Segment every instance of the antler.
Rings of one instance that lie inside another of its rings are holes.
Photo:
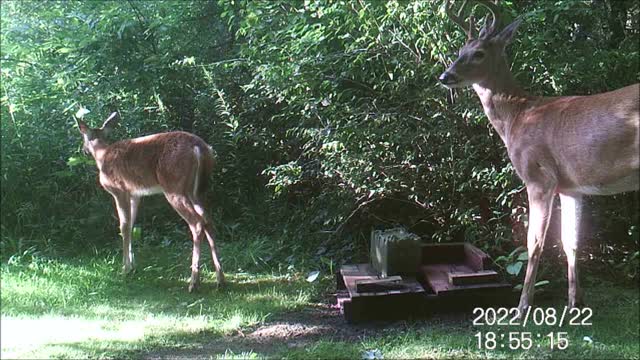
[[[497,26],[499,22],[499,16],[500,12],[497,4],[492,2],[488,0],[475,0],[478,4],[487,8],[492,16],[492,20],[491,25],[487,26],[488,16],[485,19],[485,24],[482,33],[483,36],[488,36],[493,34],[496,30]]]
[[[468,0],[464,0],[457,14],[454,14],[451,8],[451,0],[446,0],[445,7],[445,11],[448,17],[455,23],[464,30],[465,34],[467,35],[469,39],[473,38],[472,27],[473,21],[471,18],[468,25],[466,25],[464,19],[461,17],[468,2]]]
[[[451,0],[446,0],[445,7],[445,11],[448,17],[455,23],[462,28],[469,39],[474,38],[475,33],[473,16],[469,16],[468,25],[462,17],[465,8],[469,0],[464,0],[456,15],[451,8]],[[477,4],[487,8],[491,14],[492,18],[491,25],[487,26],[488,16],[485,20],[485,27],[482,32],[483,35],[489,35],[494,33],[499,22],[499,10],[496,4],[488,0],[471,0]]]

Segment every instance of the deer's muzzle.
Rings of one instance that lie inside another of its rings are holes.
[[[438,79],[443,85],[447,86],[454,85],[459,82],[458,78],[455,74],[448,71],[443,72]]]

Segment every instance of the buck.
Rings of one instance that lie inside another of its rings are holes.
[[[213,225],[205,209],[201,196],[206,187],[215,162],[211,147],[200,138],[190,133],[177,131],[157,134],[121,141],[109,144],[105,137],[117,123],[117,113],[113,112],[100,129],[89,128],[82,120],[76,120],[84,142],[83,151],[95,159],[99,172],[99,181],[103,188],[113,196],[120,222],[120,230],[123,243],[123,273],[130,273],[134,268],[134,259],[131,242],[132,230],[142,196],[163,193],[170,204],[187,223],[192,233],[193,241],[191,276],[188,289],[191,293],[200,284],[199,271],[200,243],[205,235],[209,244],[216,273],[218,286],[224,285],[224,277],[215,247]]]
[[[447,0],[445,7],[446,13],[451,20],[463,29],[468,40],[461,49],[458,57],[438,79],[446,87],[455,88],[472,86],[479,98],[488,119],[504,143],[511,161],[518,175],[526,185],[529,205],[529,224],[527,234],[528,262],[519,305],[521,315],[533,304],[534,284],[552,210],[553,199],[558,193],[561,201],[561,238],[568,265],[568,304],[571,308],[583,305],[583,295],[579,285],[576,255],[578,247],[581,206],[584,195],[610,195],[639,189],[639,121],[640,84],[631,85],[614,91],[588,96],[539,97],[530,95],[519,86],[511,75],[505,54],[505,47],[510,43],[521,21],[517,20],[498,32],[499,13],[497,5],[487,1],[474,1],[488,10],[485,25],[476,36],[472,16],[466,24],[462,16],[468,1],[463,2],[457,13],[452,10],[451,3]],[[489,25],[489,12],[492,20]]]

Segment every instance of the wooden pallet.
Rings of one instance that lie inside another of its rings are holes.
[[[464,264],[433,264],[422,266],[420,270],[422,277],[433,291],[438,295],[457,292],[459,293],[488,288],[492,289],[507,288],[511,287],[508,283],[504,283],[497,280],[498,274],[494,271],[485,271],[487,270],[475,271]]]
[[[511,285],[500,280],[498,274],[487,268],[491,261],[484,252],[469,244],[455,243],[426,245],[422,247],[421,264],[413,274],[381,278],[370,264],[343,265],[337,275],[337,302],[346,320],[351,323],[367,320],[382,319],[395,319],[421,315],[452,307],[486,306],[500,303],[504,304],[512,300]]]
[[[424,287],[414,277],[406,276],[395,276],[388,278],[381,278],[370,264],[342,265],[337,277],[337,301],[347,322],[353,323],[370,319],[394,319],[408,317],[423,302],[425,293]]]
[[[493,289],[498,290],[507,289],[511,287],[508,283],[500,281],[497,272],[488,269],[491,262],[487,254],[471,244],[465,243],[453,243],[451,244],[436,244],[424,245],[422,249],[422,264],[418,270],[418,279],[433,292],[437,295],[454,294],[462,296],[466,293],[484,289]]]
[[[358,297],[367,297],[415,292],[423,293],[424,289],[420,283],[414,278],[408,277],[394,276],[386,278],[381,278],[370,264],[357,264],[355,265],[345,265],[341,267],[340,271],[344,284],[345,288],[349,291],[349,295],[353,298]],[[362,291],[358,292],[359,285],[370,283],[384,284],[385,282],[399,285],[391,289],[375,291]]]

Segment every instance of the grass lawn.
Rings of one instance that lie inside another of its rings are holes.
[[[306,273],[293,271],[257,274],[227,269],[229,286],[221,290],[215,288],[215,274],[204,267],[202,289],[193,295],[186,292],[190,252],[146,247],[137,250],[138,270],[128,278],[120,274],[120,257],[105,255],[59,260],[25,257],[2,262],[2,279],[1,358],[362,358],[367,351],[377,350],[386,358],[636,358],[640,357],[639,299],[638,288],[589,278],[584,282],[588,303],[593,310],[590,326],[543,327],[531,324],[526,327],[482,327],[472,325],[472,313],[453,313],[438,315],[425,319],[356,325],[346,325],[336,309],[331,306],[331,292],[335,289],[332,275],[326,273],[312,283],[306,282]],[[474,334],[492,330],[498,332],[567,332],[569,347],[563,350],[549,348],[549,339],[536,340],[532,350],[479,349]],[[566,295],[564,280],[551,283],[546,296],[539,299],[538,306],[562,309]]]

